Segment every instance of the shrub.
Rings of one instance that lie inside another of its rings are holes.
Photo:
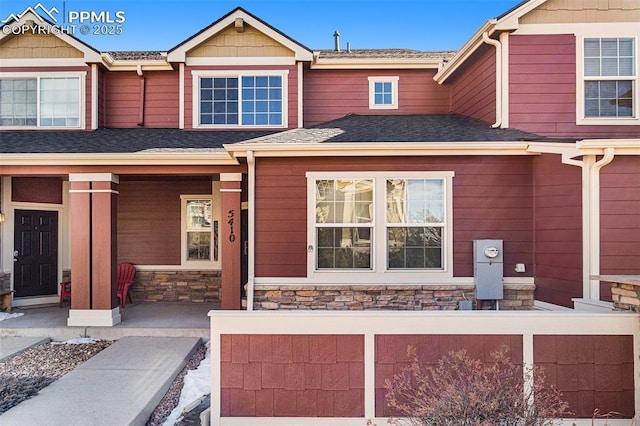
[[[507,348],[502,348],[492,353],[493,363],[484,363],[468,356],[464,350],[449,353],[433,366],[425,366],[421,364],[414,348],[409,347],[408,352],[411,362],[406,368],[385,383],[387,389],[386,402],[394,413],[407,419],[402,421],[415,425],[450,426],[513,426],[532,426],[553,425],[555,419],[567,414],[568,403],[562,400],[561,395],[556,389],[546,383],[543,372],[538,369],[525,369],[510,362]]]

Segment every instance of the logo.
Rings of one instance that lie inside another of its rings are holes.
[[[48,8],[39,2],[34,6],[29,6],[19,13],[10,13],[2,22],[2,34],[22,34],[26,33],[37,34],[58,34],[63,33],[73,35],[77,32],[83,35],[118,35],[123,33],[123,25],[126,20],[126,13],[122,10],[113,11],[109,10],[66,10],[66,2],[62,1],[62,15],[59,8],[55,6]],[[32,20],[22,19],[26,16],[34,16]]]

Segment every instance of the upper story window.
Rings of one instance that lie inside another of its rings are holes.
[[[0,127],[7,128],[78,128],[82,126],[83,119],[82,102],[82,91],[83,76],[77,75],[46,75],[29,77],[12,73],[0,74]]]
[[[578,112],[578,124],[635,124],[638,117],[638,80],[636,64],[637,58],[637,52],[636,39],[632,37],[607,37],[597,38],[585,37],[582,41],[582,77],[579,85]]]
[[[194,112],[194,127],[285,127],[287,107],[286,102],[286,72],[258,72],[249,74],[241,73],[234,73],[204,72],[194,71],[194,104],[196,108]]]
[[[452,200],[451,196],[452,172],[368,172],[340,173],[309,172],[309,210],[313,215],[308,233],[310,273],[361,271],[385,274],[396,272],[422,274],[426,272],[435,273],[450,273],[450,261],[452,254],[451,229]]]
[[[395,76],[387,76],[383,77],[369,77],[369,109],[398,109],[398,85],[399,77]]]

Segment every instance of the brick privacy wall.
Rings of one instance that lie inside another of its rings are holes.
[[[640,313],[640,285],[611,282],[611,290],[614,309],[619,310],[626,310]]]
[[[359,335],[221,335],[221,416],[226,417],[364,417],[364,337]]]
[[[221,271],[142,271],[138,270],[133,284],[130,288],[130,292],[133,301],[190,302],[194,303],[221,302]]]
[[[254,291],[254,309],[259,310],[412,310],[457,310],[460,302],[465,300],[474,301],[474,285],[446,285],[442,286],[402,285],[350,285],[328,286],[298,286],[256,285]],[[533,307],[535,285],[505,285],[504,298],[499,305],[501,310],[528,310]]]
[[[555,385],[569,404],[569,410],[579,418],[593,418],[596,408],[601,415],[611,412],[621,413],[613,418],[634,418],[634,377],[633,354],[633,336],[602,336],[594,335],[576,336],[560,335],[556,336],[534,335],[534,363],[543,367],[547,383]]]
[[[523,353],[522,336],[518,335],[378,335],[375,339],[375,409],[376,417],[398,416],[398,413],[393,413],[387,406],[385,400],[386,394],[385,381],[393,379],[394,375],[398,373],[409,364],[410,360],[407,351],[408,346],[415,348],[420,363],[425,366],[437,367],[438,361],[450,352],[464,349],[471,358],[479,360],[484,363],[493,361],[491,353],[505,346],[509,348],[509,355],[512,362],[517,365],[522,365]]]

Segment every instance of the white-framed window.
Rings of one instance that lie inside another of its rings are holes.
[[[235,128],[239,127],[282,128],[287,127],[287,83],[288,71],[245,71],[241,72],[227,71],[192,71],[193,81],[193,101],[194,107],[193,126],[198,128],[213,127]]]
[[[435,274],[451,276],[452,240],[452,200],[451,193],[453,172],[307,172],[309,224],[308,233],[308,258],[310,275],[329,273],[348,273],[359,272],[390,275],[394,273]]]
[[[44,129],[59,128],[82,128],[84,124],[84,110],[83,106],[85,73],[59,73],[30,74],[18,73],[0,73],[0,128],[7,129],[23,129],[40,128]]]
[[[369,109],[398,109],[398,88],[399,76],[384,76],[382,77],[369,77]]]
[[[220,230],[220,218],[218,197],[210,195],[181,195],[182,227],[181,235],[182,255],[182,265],[209,268],[219,266],[221,257],[220,252],[219,234]]]
[[[577,124],[592,124],[621,125],[638,124],[638,52],[637,37],[594,37],[584,36],[578,40],[578,53]]]

